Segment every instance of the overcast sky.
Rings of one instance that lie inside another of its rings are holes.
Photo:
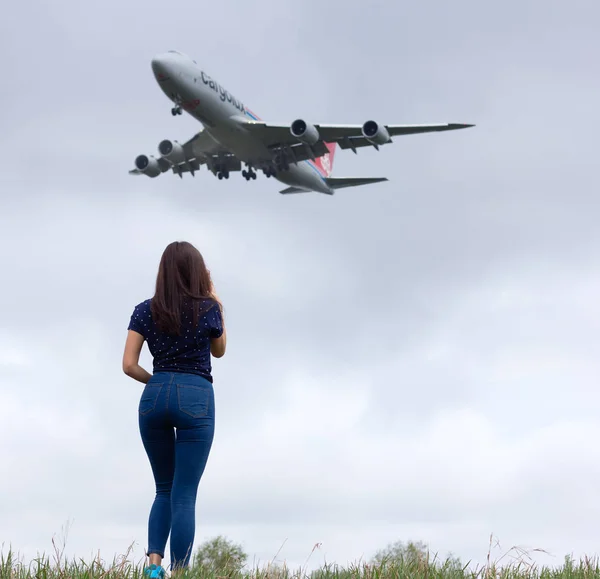
[[[137,428],[137,405],[143,386],[121,373],[121,358],[129,317],[135,304],[151,296],[161,251],[173,240],[189,240],[203,252],[226,308],[228,353],[213,363],[217,409],[215,443],[198,493],[196,545],[219,533],[242,544],[252,560],[267,562],[285,544],[278,557],[294,567],[304,563],[316,542],[323,543],[309,564],[357,562],[393,541],[421,540],[437,551],[484,563],[491,532],[501,541],[496,557],[514,545],[550,551],[544,562],[560,564],[567,553],[594,555],[600,544],[600,440],[599,407],[600,258],[598,140],[600,81],[597,72],[599,5],[595,2],[510,1],[495,5],[474,1],[418,3],[330,1],[221,3],[135,1],[63,2],[11,3],[0,22],[3,69],[0,97],[0,260],[0,445],[4,474],[0,479],[0,541],[28,557],[52,549],[52,537],[70,523],[66,553],[88,558],[99,551],[108,561],[135,542],[133,558],[142,559],[154,483]],[[314,122],[361,123],[371,118],[383,123],[467,122],[478,126],[465,131],[402,137],[380,150],[337,151],[334,176],[388,176],[390,182],[323,195],[280,196],[280,184],[261,176],[248,184],[238,173],[222,183],[205,171],[182,180],[168,173],[155,180],[127,175],[138,153],[154,154],[162,138],[185,140],[201,127],[188,115],[174,117],[150,70],[151,57],[170,48],[184,52],[263,119],[288,123],[300,116]],[[151,370],[151,358],[144,349],[142,363]]]

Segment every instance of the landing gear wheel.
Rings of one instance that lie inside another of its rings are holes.
[[[176,106],[171,109],[171,112],[173,116],[180,115],[182,114],[182,111],[181,106]]]

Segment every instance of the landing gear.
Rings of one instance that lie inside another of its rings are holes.
[[[178,105],[171,109],[171,112],[173,116],[180,115],[182,114],[182,107]]]
[[[278,155],[275,160],[275,164],[277,171],[281,172],[282,171],[288,171],[290,167],[289,163],[287,159],[284,155]]]
[[[229,177],[229,171],[226,166],[227,165],[221,164],[215,164],[215,165],[211,167],[211,170],[216,176],[219,180],[226,179],[230,178]]]
[[[251,178],[255,180],[257,178],[257,174],[250,168],[250,169],[242,171],[242,175],[248,182]]]
[[[269,178],[276,175],[276,171],[272,168],[270,167],[268,167],[263,169],[263,172],[266,177]]]

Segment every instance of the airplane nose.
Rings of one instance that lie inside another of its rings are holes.
[[[156,55],[151,61],[151,66],[155,77],[159,80],[167,78],[169,74],[167,61],[168,59],[163,55]]]

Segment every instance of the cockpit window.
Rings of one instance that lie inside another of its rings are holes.
[[[195,64],[197,64],[197,62],[187,55],[175,50],[169,50],[168,53],[176,54],[185,58],[192,61]]]

